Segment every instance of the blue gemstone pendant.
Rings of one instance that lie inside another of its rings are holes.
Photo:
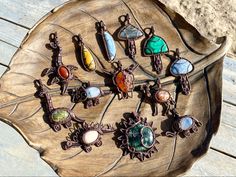
[[[103,46],[105,50],[107,60],[109,61],[107,62],[111,62],[115,59],[116,55],[116,46],[114,40],[112,36],[107,30],[105,25],[103,21],[101,21],[97,23],[98,32],[102,37]]]
[[[188,60],[179,56],[179,50],[177,47],[175,55],[176,58],[172,64],[170,68],[170,72],[173,76],[178,77],[180,78],[180,82],[183,94],[187,95],[190,94],[191,86],[187,76],[187,74],[191,73],[194,69],[194,67],[192,63]]]

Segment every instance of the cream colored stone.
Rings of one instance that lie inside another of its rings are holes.
[[[86,144],[90,144],[96,141],[99,136],[99,133],[97,131],[93,130],[90,130],[85,133],[84,134],[82,138],[84,143]]]

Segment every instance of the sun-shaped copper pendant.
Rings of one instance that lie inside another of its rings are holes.
[[[117,139],[118,141],[118,145],[123,151],[123,156],[130,154],[130,158],[132,159],[135,157],[142,161],[146,158],[150,158],[152,154],[153,153],[157,151],[158,151],[155,145],[160,143],[155,139],[160,135],[155,133],[156,128],[152,128],[153,122],[147,122],[147,118],[143,118],[137,113],[132,113],[131,116],[126,119],[122,119],[122,120],[119,124],[119,129],[117,130],[119,135]]]
[[[102,139],[101,135],[105,134],[103,133],[108,133],[113,132],[116,130],[110,125],[104,125],[97,123],[96,124],[92,123],[89,124],[85,122],[80,126],[70,135],[69,140],[62,142],[62,147],[65,151],[66,150],[72,147],[81,147],[84,151],[88,153],[89,152],[92,150],[92,145],[96,145],[94,146],[99,147],[102,145]]]

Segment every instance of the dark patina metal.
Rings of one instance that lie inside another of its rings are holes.
[[[180,116],[176,111],[174,108],[173,112],[173,116],[175,120],[174,121],[172,125],[172,131],[169,131],[165,132],[165,135],[169,137],[172,137],[177,135],[178,134],[179,134],[184,137],[187,137],[191,135],[191,133],[194,133],[198,131],[198,127],[201,127],[202,125],[202,123],[195,118],[189,115]],[[187,119],[191,121],[191,122],[192,123],[187,126],[185,124],[185,128],[183,128],[183,124],[181,123],[186,119]]]
[[[93,122],[89,124],[85,122],[83,124],[79,125],[79,126],[70,136],[68,141],[62,142],[62,147],[65,151],[66,150],[72,147],[81,147],[84,151],[88,153],[89,152],[92,150],[92,147],[90,146],[94,145],[97,147],[101,146],[102,144],[102,137],[101,137],[104,133],[108,133],[113,132],[116,130],[110,125],[103,125],[98,123],[94,124]],[[91,135],[89,141],[88,138],[86,140],[86,135],[89,135],[87,134],[93,134],[93,136]]]
[[[143,91],[148,102],[154,106],[152,106],[153,110],[153,116],[157,115],[158,113],[158,103],[164,106],[165,106],[165,110],[163,113],[163,115],[167,115],[169,113],[171,105],[174,106],[175,104],[175,102],[172,97],[169,91],[166,90],[161,88],[161,85],[160,80],[158,77],[153,86],[152,85],[146,84],[141,86],[141,90]]]
[[[76,116],[69,108],[62,107],[58,108],[54,108],[51,97],[47,90],[45,85],[43,84],[41,80],[36,80],[35,83],[38,89],[38,95],[42,100],[43,103],[46,103],[47,108],[45,112],[49,121],[49,123],[53,130],[57,132],[57,131],[61,130],[61,125],[62,125],[66,128],[67,128],[71,127],[72,123],[72,120],[79,123],[83,123],[84,121]]]
[[[119,31],[118,34],[118,39],[123,40],[125,40],[127,42],[126,47],[126,51],[128,55],[131,59],[135,59],[136,52],[136,48],[135,41],[136,40],[142,37],[142,35],[143,37],[143,32],[136,27],[132,25],[131,24],[131,19],[129,15],[130,14],[122,15],[120,19],[124,18],[123,22],[121,19],[122,27]],[[138,35],[135,37],[131,36],[133,37],[125,36],[127,37],[122,37],[121,32],[122,34],[122,30],[123,32],[128,26],[130,26],[137,30],[141,33],[142,33],[142,34]]]
[[[155,145],[160,143],[155,139],[160,135],[155,133],[156,128],[152,128],[153,122],[147,122],[147,118],[144,118],[140,117],[139,113],[132,113],[130,116],[125,119],[121,119],[123,120],[119,123],[118,135],[119,133],[118,139],[117,137],[118,143],[119,149],[120,147],[123,151],[123,156],[130,154],[130,158],[132,159],[135,157],[142,161],[146,158],[150,158],[152,154],[153,153],[157,151],[158,151]],[[145,128],[150,133],[144,133]]]
[[[52,85],[52,84],[56,83],[61,85],[61,92],[63,95],[66,91],[68,86],[68,81],[70,80],[77,79],[77,77],[73,75],[72,70],[76,70],[78,69],[76,66],[72,65],[64,65],[62,61],[62,49],[58,40],[57,33],[51,33],[50,36],[50,47],[52,48],[54,55],[53,53],[53,58],[52,67],[50,68],[48,68],[43,71],[43,75],[49,75],[50,79],[49,78],[48,84]]]

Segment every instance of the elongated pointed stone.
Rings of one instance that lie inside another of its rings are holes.
[[[89,50],[85,47],[83,49],[83,63],[85,68],[89,71],[94,71],[96,69],[96,65],[93,57]]]
[[[173,61],[175,62],[171,65],[170,70],[170,72],[174,75],[182,75],[187,74],[193,71],[193,67],[192,63],[187,60],[183,58],[178,59],[180,60]]]
[[[109,61],[113,61],[115,59],[116,53],[116,48],[115,43],[113,37],[108,33],[110,32],[105,31],[104,34],[104,36],[107,48],[108,55]]]
[[[87,98],[95,98],[101,95],[101,92],[99,88],[95,87],[89,87],[85,89],[86,95],[87,93]]]
[[[51,118],[52,118],[53,121],[58,122],[63,121],[67,119],[69,115],[68,111],[64,109],[56,109],[52,114]]]
[[[149,39],[148,39],[145,46],[144,47],[144,53],[147,55],[155,55],[168,52],[168,47],[165,41],[161,37],[154,35]]]
[[[142,36],[143,36],[143,32],[136,27],[132,25],[129,25],[125,26],[122,30],[119,35],[119,39],[120,38],[124,40],[131,39],[136,39]]]

